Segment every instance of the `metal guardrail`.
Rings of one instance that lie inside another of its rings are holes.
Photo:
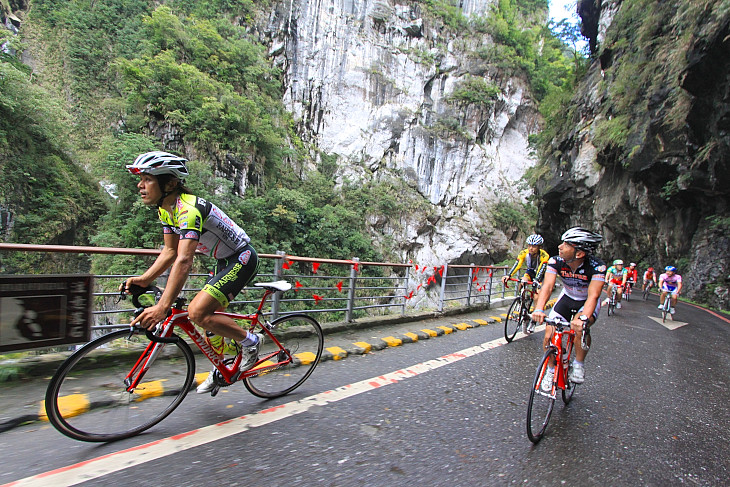
[[[259,254],[263,266],[270,269],[259,274],[254,282],[285,279],[293,284],[293,289],[284,295],[277,293],[272,297],[267,315],[271,318],[302,311],[321,314],[325,319],[320,321],[352,321],[360,317],[396,312],[407,314],[408,310],[436,309],[440,312],[457,302],[463,306],[488,305],[495,296],[504,298],[506,291],[497,278],[507,272],[504,266],[448,265],[421,267],[412,263],[363,262],[356,258],[346,260],[292,256],[278,251],[276,254]],[[94,307],[95,329],[118,328],[127,324],[129,314],[133,311],[124,301],[119,301],[118,285],[130,275],[95,275]],[[156,256],[159,250],[0,243],[0,251],[6,251]],[[257,306],[262,292],[259,288],[251,286],[244,289],[236,301],[232,301],[229,309],[242,311]],[[190,298],[201,289],[209,274],[193,273],[187,282],[182,294]],[[377,276],[376,272],[364,273],[364,269],[377,267],[384,270]],[[311,265],[309,272],[302,272],[303,265]],[[319,273],[320,266],[325,266],[328,273]]]

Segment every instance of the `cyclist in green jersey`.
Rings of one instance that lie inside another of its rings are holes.
[[[167,314],[188,278],[196,251],[207,254],[217,259],[216,272],[188,305],[189,318],[197,325],[214,334],[235,340],[242,348],[241,372],[247,370],[257,361],[260,337],[238,326],[233,319],[214,313],[224,310],[240,291],[257,273],[258,257],[246,232],[215,205],[191,193],[182,183],[188,173],[184,158],[166,152],[154,151],[140,155],[127,169],[140,178],[137,186],[144,205],[156,206],[163,230],[164,248],[150,268],[140,276],[130,277],[123,285],[127,293],[132,284],[147,287],[169,267],[170,271],[164,292],[156,304],[146,309],[130,323],[150,330],[166,318]],[[198,389],[199,393],[212,391],[215,386],[212,373]]]

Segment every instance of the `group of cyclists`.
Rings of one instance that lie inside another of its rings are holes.
[[[586,333],[586,343],[590,346],[590,327],[596,322],[602,304],[607,304],[608,298],[602,302],[600,298],[604,288],[610,297],[613,287],[617,287],[617,309],[621,309],[621,298],[624,292],[631,292],[631,287],[638,282],[637,265],[633,262],[625,269],[623,260],[613,260],[612,266],[607,268],[605,263],[593,254],[602,239],[602,235],[580,227],[575,227],[566,231],[561,238],[562,243],[558,247],[558,255],[550,257],[543,248],[544,238],[537,234],[530,235],[526,242],[527,248],[520,252],[514,264],[502,279],[503,285],[522,268],[526,268],[524,274],[519,280],[521,286],[537,282],[541,284],[531,317],[538,324],[543,323],[547,315],[550,320],[560,318],[571,323],[571,327],[575,332],[575,358],[569,379],[577,385],[585,381],[584,361],[588,352],[580,346],[583,333]],[[642,291],[657,285],[661,292],[660,304],[664,302],[667,293],[671,294],[671,314],[675,313],[676,302],[682,288],[682,279],[675,266],[665,266],[665,272],[657,278],[652,266],[643,273]],[[562,281],[563,287],[548,315],[544,309],[554,289],[558,277]],[[541,388],[548,392],[552,386],[555,364],[551,363],[541,383]],[[555,327],[546,325],[542,348],[546,350]],[[523,332],[529,331],[523,327]]]
[[[195,195],[183,184],[188,172],[185,158],[164,151],[153,151],[139,155],[127,170],[140,178],[137,186],[143,203],[158,210],[164,241],[163,251],[146,272],[126,280],[121,290],[129,292],[134,285],[146,287],[166,270],[170,269],[167,285],[158,302],[133,319],[132,324],[151,330],[164,320],[190,273],[194,254],[199,251],[217,259],[216,271],[189,304],[188,311],[191,320],[207,331],[212,346],[222,346],[221,336],[227,338],[244,356],[240,372],[248,370],[257,360],[261,337],[238,326],[231,318],[215,313],[224,310],[232,299],[257,275],[258,258],[246,232],[213,203]],[[506,283],[523,265],[526,269],[520,284],[536,281],[542,284],[534,305],[531,318],[540,325],[547,316],[569,321],[576,333],[575,344],[580,344],[585,329],[586,341],[590,345],[589,331],[599,315],[604,285],[619,286],[619,297],[623,288],[637,281],[636,264],[632,263],[625,269],[621,260],[615,260],[610,268],[593,253],[602,240],[601,235],[581,227],[573,227],[562,235],[557,255],[551,256],[543,249],[544,239],[539,234],[530,235],[526,242],[527,248],[520,252],[515,263],[502,280]],[[662,292],[662,303],[667,292],[672,296],[672,313],[682,286],[682,280],[674,266],[667,266],[657,282]],[[588,351],[577,345],[570,381],[581,384],[585,380],[584,361]],[[559,277],[562,282],[562,289],[548,316],[544,309]],[[212,392],[215,387],[212,373],[198,388],[197,393]],[[653,268],[649,268],[644,274],[643,289],[657,283]],[[547,325],[542,346],[547,349],[554,327]],[[552,383],[555,364],[551,364],[551,369],[542,382],[548,389]]]

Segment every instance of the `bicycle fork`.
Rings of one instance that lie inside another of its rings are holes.
[[[150,341],[135,364],[127,375],[123,381],[126,387],[126,391],[130,393],[134,391],[139,385],[141,381],[164,347],[165,343]],[[171,323],[159,335],[166,336],[171,328]],[[130,338],[135,330],[132,328],[130,331]]]

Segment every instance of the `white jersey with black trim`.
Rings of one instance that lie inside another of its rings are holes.
[[[606,266],[604,262],[594,256],[590,255],[585,258],[580,266],[574,272],[562,257],[556,256],[551,257],[547,265],[547,273],[555,274],[562,280],[564,287],[563,292],[569,297],[577,301],[585,301],[588,296],[588,287],[593,280],[598,281],[605,282]]]

